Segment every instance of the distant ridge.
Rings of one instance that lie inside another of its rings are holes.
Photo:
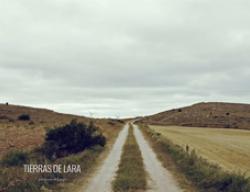
[[[227,103],[217,102],[207,102],[209,103],[202,102],[204,103],[199,103],[186,107],[171,110],[163,112],[153,115],[142,118],[141,122],[152,124],[165,125],[175,125],[197,127],[204,127],[227,128],[231,128],[250,129],[250,104]]]
[[[32,117],[32,121],[37,122],[39,121],[48,122],[50,123],[55,121],[55,119],[59,119],[66,118],[67,121],[70,121],[70,119],[79,117],[80,118],[84,120],[85,120],[89,119],[87,117],[74,115],[68,114],[59,113],[49,109],[42,108],[38,108],[27,106],[16,105],[8,104],[0,104],[0,122],[4,121],[8,121],[15,120],[17,119],[19,115],[24,114],[28,114]]]

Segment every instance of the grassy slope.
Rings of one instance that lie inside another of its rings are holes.
[[[133,133],[133,129],[130,125],[128,137],[125,144],[123,148],[123,151],[120,162],[116,177],[113,183],[113,190],[116,192],[129,192],[127,191],[133,192],[131,191],[145,190],[146,188],[146,173],[144,169],[143,162],[143,161],[140,150]]]
[[[105,147],[95,146],[82,152],[58,159],[54,162],[48,162],[46,163],[61,164],[80,164],[82,172],[75,174],[68,173],[58,174],[32,174],[24,173],[22,166],[6,167],[2,167],[0,164],[0,191],[4,189],[8,192],[17,192],[28,191],[32,190],[34,192],[46,191],[46,189],[53,189],[53,191],[61,192],[76,191],[82,189],[82,185],[91,174],[94,168],[102,161],[104,156],[108,153],[114,142],[116,137],[120,130],[117,126],[117,130],[112,132],[112,138],[109,139],[109,141]],[[43,164],[44,160],[39,160],[41,157],[34,152],[30,152],[29,156],[32,162],[36,164],[38,161]],[[39,181],[40,178],[58,178],[65,179],[66,182],[59,182],[57,181],[53,182]]]
[[[7,106],[0,103],[0,157],[5,154],[9,151],[14,149],[31,150],[41,145],[44,141],[44,137],[47,129],[56,127],[64,125],[68,123],[73,119],[75,119],[80,122],[88,123],[92,120],[102,130],[104,134],[108,139],[114,136],[120,123],[118,121],[107,119],[93,119],[81,116],[65,114],[58,113],[50,110],[20,106],[11,105]],[[22,114],[29,114],[31,118],[31,121],[18,121],[18,116]]]
[[[233,171],[237,172],[240,171],[250,176],[250,131],[243,130],[225,129],[219,129],[209,128],[205,129],[201,128],[188,128],[169,126],[171,127],[151,126],[155,131],[160,133],[164,136],[169,139],[173,142],[181,146],[189,145],[190,148],[195,150],[198,154],[207,159],[211,162],[215,163],[229,171]]]
[[[10,105],[8,106],[4,105],[0,105],[0,158],[10,150],[17,149],[29,152],[38,147],[44,142],[44,137],[47,129],[67,124],[73,119],[75,119],[80,122],[88,123],[92,121],[98,126],[106,137],[108,142],[104,149],[101,148],[90,150],[58,160],[61,162],[70,162],[81,163],[82,171],[83,174],[79,176],[85,177],[95,164],[97,164],[98,158],[103,152],[109,149],[123,124],[119,121],[108,119],[92,119],[80,116],[57,113],[50,110]],[[29,183],[34,186],[33,192],[38,185],[36,183],[37,177],[42,177],[38,175],[25,174],[22,167],[0,167],[0,190],[8,186],[15,185],[18,181],[20,184],[24,181],[30,181]],[[17,119],[20,114],[29,114],[31,117],[31,121],[18,121]],[[73,179],[74,176],[64,175],[69,179]],[[19,189],[24,188],[33,186],[20,186]]]
[[[200,103],[190,106],[177,109],[174,109],[149,116],[142,118],[141,121],[147,124],[164,125],[176,125],[196,127],[204,127],[231,128],[250,129],[250,104],[245,104],[223,103],[210,102],[208,103]]]

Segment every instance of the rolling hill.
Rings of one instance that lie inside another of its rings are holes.
[[[45,134],[48,129],[53,128],[64,125],[75,119],[80,122],[88,124],[91,120],[101,129],[103,133],[108,139],[112,137],[118,128],[121,127],[121,121],[117,120],[107,119],[92,119],[87,117],[67,114],[58,113],[51,110],[21,106],[2,104],[0,104],[0,157],[10,150],[15,149],[30,150],[40,145],[44,142]],[[18,118],[22,115],[30,116],[30,120],[21,120]]]
[[[202,127],[229,128],[250,129],[250,104],[225,103],[217,102],[210,102],[206,103],[198,103],[191,106],[175,109],[163,112],[153,115],[144,117],[140,121],[144,123],[159,125],[177,125],[181,126]]]

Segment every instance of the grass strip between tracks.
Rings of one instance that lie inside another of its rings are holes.
[[[146,172],[144,168],[142,156],[138,145],[135,138],[133,131],[133,128],[130,124],[128,136],[125,144],[123,148],[123,150],[116,177],[112,184],[114,192],[126,192],[130,191],[131,192],[135,191],[144,190],[146,189]]]

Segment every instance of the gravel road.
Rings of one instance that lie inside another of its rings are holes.
[[[157,157],[155,153],[152,149],[151,147],[145,139],[143,135],[139,129],[137,125],[133,125],[134,129],[134,133],[143,157],[145,168],[148,173],[150,178],[149,179],[148,183],[149,187],[148,192],[180,192],[182,191],[178,185],[173,178],[169,171],[163,167],[161,163],[157,158]]]
[[[182,191],[168,170],[164,168],[149,144],[148,143],[139,129],[138,126],[133,124],[134,132],[135,137],[137,141],[142,154],[143,159],[145,168],[149,176],[148,183],[148,188],[147,192],[180,192]],[[81,191],[86,192],[112,192],[112,181],[118,168],[119,163],[122,152],[123,144],[124,146],[128,133],[129,124],[126,124],[123,129],[119,134],[108,156],[100,167],[95,174],[95,175],[90,181],[86,188]]]
[[[97,171],[95,175],[88,185],[85,191],[84,189],[83,192],[111,192],[112,190],[112,186],[111,188],[112,181],[118,168],[119,163],[122,152],[122,148],[126,140],[128,133],[128,129],[129,125],[127,124],[126,124],[119,134],[108,156],[105,160],[103,164],[101,166]]]

